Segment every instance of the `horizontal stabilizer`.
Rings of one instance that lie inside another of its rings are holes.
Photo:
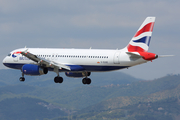
[[[127,54],[132,56],[133,57],[143,57],[137,52],[126,52]]]

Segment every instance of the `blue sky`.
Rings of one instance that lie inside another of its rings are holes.
[[[69,0],[65,1],[55,0],[32,0],[28,1],[24,0],[0,0],[0,42],[1,40],[0,49],[0,57],[1,61],[12,50],[26,46],[28,47],[65,48],[90,48],[111,49],[122,48],[126,46],[144,20],[148,16],[155,16],[156,20],[149,50],[149,52],[153,52],[161,55],[172,54],[176,56],[172,57],[166,58],[161,58],[151,62],[133,67],[126,70],[121,70],[121,71],[136,77],[149,80],[161,77],[170,74],[176,74],[180,73],[179,68],[180,67],[179,60],[180,42],[179,38],[180,24],[179,22],[180,18],[180,1],[174,0],[158,0],[160,1],[153,0],[149,1],[139,0],[134,1],[130,0],[123,1],[117,0],[93,0],[89,1],[81,0]],[[5,67],[0,63],[0,69],[5,69]]]

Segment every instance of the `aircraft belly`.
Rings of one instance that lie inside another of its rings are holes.
[[[76,71],[75,67],[76,68],[78,66],[77,72],[78,71],[93,71],[91,72],[95,71],[93,72],[100,71],[110,71],[126,68],[130,66],[115,66],[111,65],[113,66],[102,65],[67,65],[70,66],[75,69],[72,71]],[[21,69],[24,64],[20,63],[4,63],[5,65],[6,66],[10,68],[17,69]],[[69,70],[61,69],[58,71],[62,72],[66,72]],[[53,71],[53,68],[47,68],[51,71]]]
[[[86,65],[82,65],[82,67],[83,67],[88,71],[93,71],[91,72],[95,71],[93,72],[100,71],[111,71],[121,69],[129,67],[127,66],[92,66]]]

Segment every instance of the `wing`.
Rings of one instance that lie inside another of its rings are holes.
[[[21,54],[33,61],[38,63],[40,65],[46,67],[56,68],[57,70],[57,68],[62,69],[62,68],[67,70],[71,70],[70,67],[63,64],[48,60],[37,56],[29,52],[27,52],[28,50],[27,48],[26,50],[21,52]]]

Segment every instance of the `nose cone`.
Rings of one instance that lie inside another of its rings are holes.
[[[7,55],[3,60],[4,61],[2,61],[4,66],[11,68],[10,64],[11,62],[11,61]]]
[[[3,63],[6,63],[6,56],[3,60]]]
[[[7,63],[7,58],[6,56],[3,60],[3,64],[6,66],[5,64]]]

